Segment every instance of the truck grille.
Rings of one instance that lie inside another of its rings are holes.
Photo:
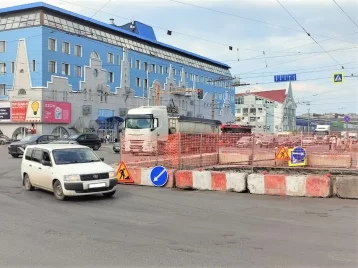
[[[99,173],[95,174],[90,174],[80,175],[81,182],[82,181],[89,181],[93,180],[108,179],[109,177],[109,173]]]

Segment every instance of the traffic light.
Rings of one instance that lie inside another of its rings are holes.
[[[203,99],[203,90],[202,89],[198,89],[197,91],[197,95],[198,99]]]

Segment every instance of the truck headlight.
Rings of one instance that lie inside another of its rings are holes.
[[[77,181],[81,181],[80,176],[78,175],[65,175],[64,177],[64,181],[71,182]]]
[[[115,177],[115,173],[116,172],[112,171],[110,172],[109,173],[109,178],[111,178]]]

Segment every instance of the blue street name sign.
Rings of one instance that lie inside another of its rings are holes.
[[[163,166],[157,166],[153,168],[150,174],[150,178],[154,186],[160,187],[164,186],[167,182],[169,177],[168,172]]]
[[[296,164],[300,163],[304,163],[306,155],[305,149],[304,149],[301,147],[296,147],[292,150],[291,155],[291,163]]]
[[[274,78],[274,82],[283,82],[292,81],[296,81],[297,77],[296,74],[285,74],[283,75],[275,75]]]

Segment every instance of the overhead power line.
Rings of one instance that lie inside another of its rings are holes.
[[[344,14],[358,27],[358,24],[348,15],[338,3],[334,0],[333,1]]]
[[[313,38],[311,34],[298,22],[295,18],[285,7],[279,0],[276,0],[276,1],[288,14],[302,29],[321,49],[333,60],[343,69],[345,69],[343,65],[341,64],[328,52],[327,51],[315,38]],[[347,71],[349,72],[348,69]],[[350,73],[352,74],[351,71]]]

